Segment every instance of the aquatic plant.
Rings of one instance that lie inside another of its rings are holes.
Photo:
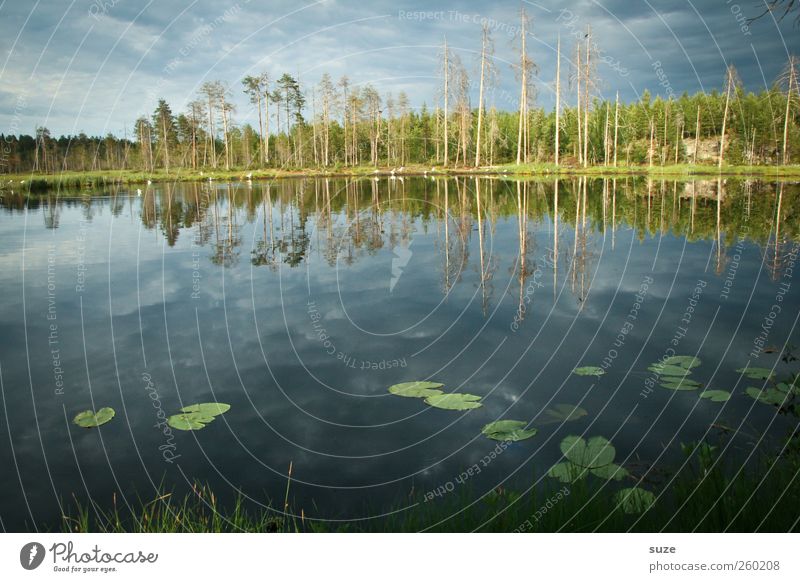
[[[73,423],[84,428],[89,428],[98,427],[112,420],[115,415],[115,410],[110,407],[103,407],[95,413],[93,410],[86,410],[79,413],[73,418]]]

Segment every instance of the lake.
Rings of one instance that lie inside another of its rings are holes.
[[[55,193],[28,198],[6,191],[0,201],[0,293],[2,403],[0,459],[4,468],[0,513],[4,530],[59,529],[61,510],[76,498],[105,508],[156,496],[157,487],[185,493],[195,481],[208,484],[223,501],[242,494],[253,503],[282,507],[291,464],[290,503],[308,519],[353,520],[405,509],[425,497],[436,503],[448,494],[482,495],[498,487],[526,490],[553,480],[544,473],[563,457],[558,445],[566,435],[604,436],[616,446],[616,459],[637,481],[662,483],[683,465],[682,444],[725,436],[721,454],[746,470],[756,451],[771,452],[797,425],[797,418],[747,396],[746,388],[766,385],[735,371],[746,366],[767,367],[784,376],[796,369],[785,349],[796,343],[800,284],[791,280],[800,238],[800,185],[751,179],[696,181],[651,180],[643,177],[536,180],[410,177],[401,178],[291,179],[273,182],[159,184]],[[479,395],[482,407],[464,411],[441,409],[386,391],[392,384],[420,380],[444,383],[443,391]],[[701,362],[690,374],[703,387],[695,391],[662,388],[647,367],[671,355],[696,356]],[[167,430],[163,419],[189,404],[214,400],[232,407],[200,431]],[[483,425],[501,419],[523,420],[539,430],[533,438],[502,445],[480,433]],[[98,429],[84,429],[71,422],[78,411],[113,406],[116,418]],[[720,402],[698,397],[705,388],[728,391],[731,399]],[[578,376],[574,368],[598,366],[603,375]],[[575,407],[587,413],[566,419],[558,412]]]

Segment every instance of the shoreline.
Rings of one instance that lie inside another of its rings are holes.
[[[530,164],[526,165],[507,164],[474,168],[468,167],[414,166],[399,168],[363,166],[343,168],[323,169],[311,168],[299,170],[264,169],[244,169],[199,172],[183,170],[175,173],[114,170],[90,172],[66,172],[55,174],[10,174],[0,175],[0,190],[20,190],[30,192],[39,192],[62,187],[75,188],[135,184],[219,181],[229,182],[242,181],[261,181],[300,178],[433,177],[457,176],[516,177],[535,177],[542,178],[588,176],[597,177],[615,177],[704,178],[757,177],[780,179],[800,178],[800,165],[780,166],[725,166],[720,170],[717,166],[701,165],[635,166],[598,166],[583,168],[572,166],[556,166],[552,164]]]

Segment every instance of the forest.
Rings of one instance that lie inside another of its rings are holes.
[[[493,58],[493,40],[487,27],[482,32],[477,70],[472,72],[445,42],[441,45],[437,104],[414,107],[405,92],[381,94],[374,86],[323,74],[317,83],[301,84],[294,75],[265,73],[245,77],[236,88],[222,81],[207,81],[182,111],[176,112],[166,100],[159,99],[151,115],[137,118],[123,136],[54,135],[45,127],[37,127],[34,135],[1,135],[0,174],[81,172],[115,170],[158,172],[276,168],[297,170],[366,167],[402,168],[410,165],[471,168],[513,164],[551,164],[582,168],[593,166],[615,167],[699,164],[726,166],[785,165],[800,163],[798,59],[792,55],[771,87],[756,93],[745,91],[732,63],[720,76],[719,90],[654,98],[646,89],[636,102],[621,103],[618,94],[604,97],[598,71],[600,51],[590,29],[564,55],[558,38],[556,77],[546,90],[555,91],[556,105],[551,111],[535,105],[537,67],[525,44],[528,17],[523,13],[519,38],[519,59],[510,72],[520,84],[517,96],[497,89],[498,70]],[[257,118],[257,124],[236,121],[238,93],[247,97],[246,119]]]

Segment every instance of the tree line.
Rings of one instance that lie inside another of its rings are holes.
[[[800,162],[798,58],[790,57],[783,72],[770,88],[755,93],[744,90],[733,65],[728,66],[719,90],[662,98],[645,91],[635,103],[602,97],[597,69],[599,51],[590,28],[575,44],[567,63],[557,39],[554,110],[535,106],[535,64],[524,41],[531,22],[522,10],[519,43],[519,60],[511,67],[520,87],[518,96],[497,91],[498,70],[493,59],[493,42],[488,27],[482,30],[476,79],[445,40],[440,53],[440,84],[436,106],[413,108],[404,92],[382,94],[370,84],[353,83],[346,75],[335,81],[325,72],[316,84],[303,85],[288,72],[274,79],[268,72],[243,78],[240,87],[258,124],[237,123],[234,89],[220,81],[206,81],[184,110],[176,114],[164,99],[159,99],[151,116],[138,117],[129,136],[53,136],[46,127],[37,127],[34,135],[1,135],[0,173],[118,170],[154,171],[278,168],[401,167],[412,164],[473,167],[510,163],[525,164],[551,163],[572,166],[664,165],[678,163],[755,164],[787,164]],[[488,104],[490,95],[507,107]],[[471,102],[477,90],[478,103]]]

